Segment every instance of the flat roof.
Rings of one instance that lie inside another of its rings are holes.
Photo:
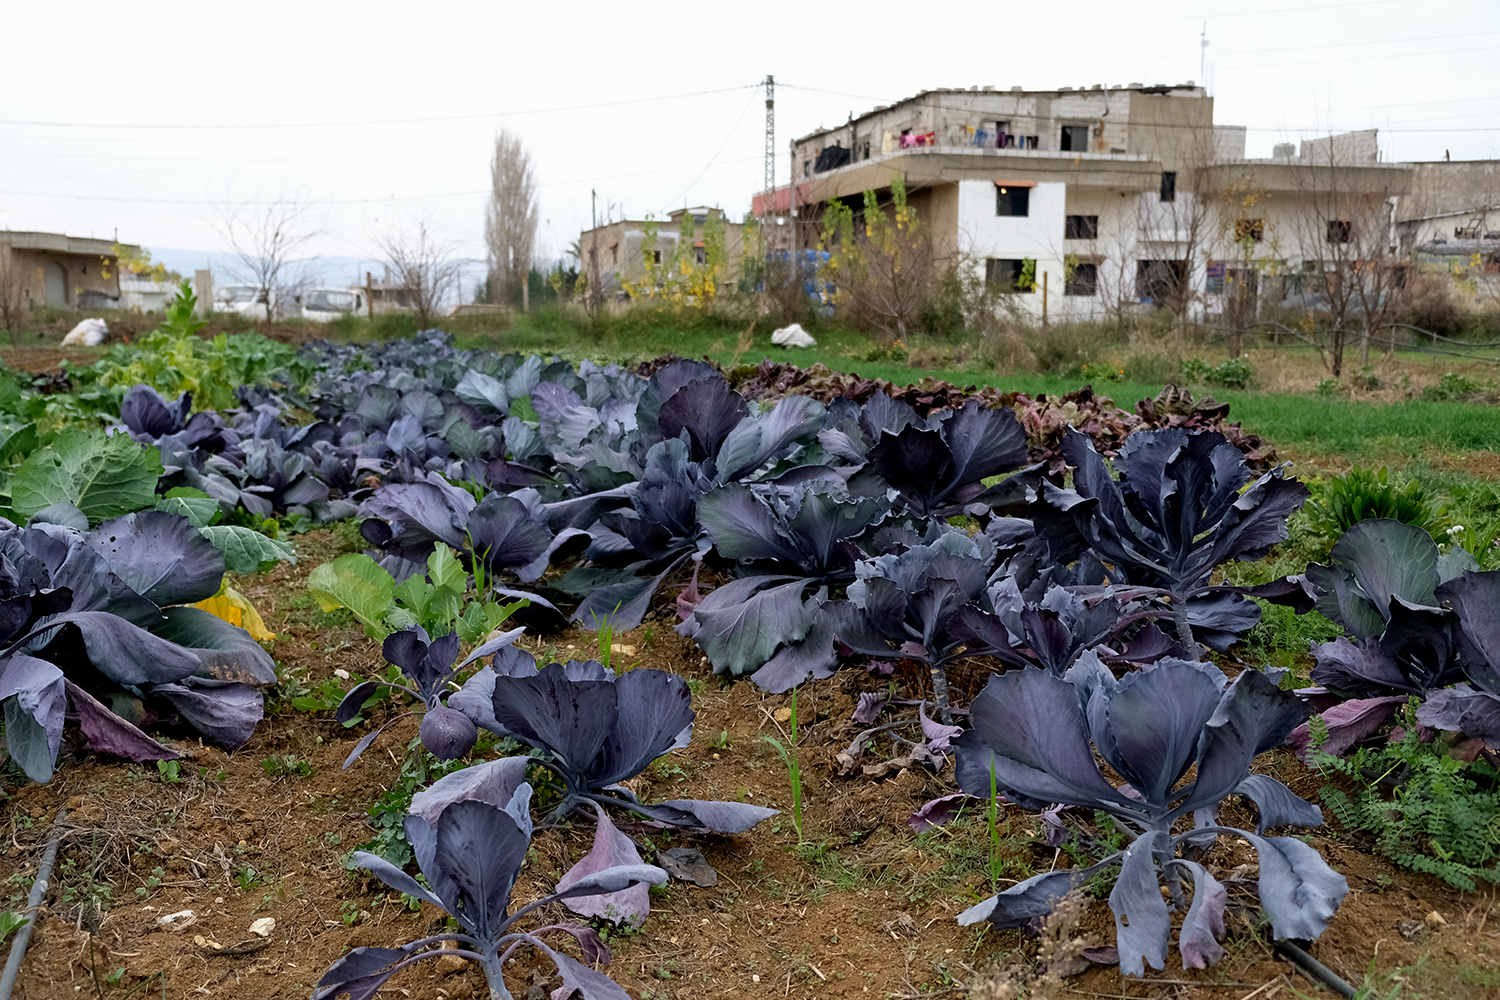
[[[0,243],[16,249],[32,249],[71,254],[111,257],[115,256],[113,240],[77,237],[54,233],[13,231],[0,231]],[[139,255],[140,247],[136,245],[120,244],[126,250]]]

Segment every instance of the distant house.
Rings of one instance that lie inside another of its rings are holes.
[[[122,295],[113,241],[75,237],[52,233],[0,231],[0,250],[19,278],[24,300],[28,305],[67,309],[109,308],[118,306]],[[140,247],[124,246],[127,251],[138,254]]]
[[[579,269],[588,274],[592,256],[608,288],[618,289],[621,282],[636,282],[646,274],[647,264],[644,257],[646,220],[620,220],[585,231],[580,235],[580,248],[584,256]],[[652,264],[660,264],[671,257],[680,239],[685,239],[688,225],[692,228],[695,263],[703,264],[707,260],[703,226],[710,219],[724,219],[726,254],[730,274],[736,273],[744,251],[744,224],[728,222],[720,208],[697,207],[680,209],[670,212],[667,220],[659,223]]]

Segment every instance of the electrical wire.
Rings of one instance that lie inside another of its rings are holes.
[[[95,123],[0,119],[0,125],[29,127],[172,131],[290,129],[356,127],[460,121],[577,111],[681,99],[742,91],[763,86],[756,84],[666,95],[585,104],[458,115],[320,122],[274,123],[197,123],[191,124]]]
[[[714,164],[718,157],[722,153],[736,133],[750,109],[756,102],[757,98],[753,96],[729,131],[724,141],[705,166],[681,194],[670,202],[668,208],[663,209],[663,214],[676,204],[677,199],[685,199],[687,194],[703,177]]]

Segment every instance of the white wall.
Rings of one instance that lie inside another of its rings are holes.
[[[996,216],[997,185],[991,181],[965,180],[959,182],[959,247],[975,258],[1036,259],[1037,291],[1017,294],[1017,302],[1036,315],[1041,315],[1043,274],[1048,274],[1048,315],[1063,308],[1063,240],[1067,184],[1060,182],[1043,182],[1030,189],[1028,216]]]

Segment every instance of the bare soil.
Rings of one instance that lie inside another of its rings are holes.
[[[340,765],[365,728],[347,732],[326,712],[300,712],[273,696],[273,709],[249,743],[234,753],[188,741],[176,782],[155,768],[98,757],[68,737],[57,776],[45,786],[10,783],[0,816],[11,835],[0,865],[6,908],[21,909],[60,806],[67,807],[57,868],[14,995],[25,1000],[68,997],[306,998],[324,969],[350,947],[409,941],[439,929],[442,916],[428,907],[412,913],[370,876],[344,870],[345,854],[372,836],[366,810],[399,774],[398,758],[417,725],[399,723],[345,772]],[[738,837],[695,837],[637,832],[659,847],[698,846],[721,875],[715,889],[676,883],[653,896],[653,913],[640,932],[611,932],[612,975],[635,997],[657,1000],[728,997],[931,998],[963,995],[991,966],[1026,966],[1036,946],[1020,932],[958,926],[954,914],[991,892],[988,830],[975,818],[917,837],[905,818],[928,798],[953,791],[950,770],[896,769],[882,777],[839,777],[834,757],[860,728],[849,720],[859,693],[890,682],[855,669],[802,688],[798,704],[805,792],[803,844],[792,829],[787,771],[762,736],[787,737],[787,698],[712,676],[704,658],[663,616],[614,639],[616,662],[673,670],[691,678],[697,714],[694,739],[631,783],[641,796],[742,799],[781,808],[784,814]],[[1428,877],[1398,870],[1330,827],[1311,840],[1350,881],[1350,897],[1312,953],[1353,984],[1401,970],[1415,997],[1500,997],[1500,922],[1495,896],[1466,896]],[[335,669],[369,673],[381,662],[378,643],[312,605],[303,591],[310,568],[340,551],[330,532],[315,532],[299,540],[302,562],[237,582],[278,635],[271,646],[288,690],[332,677]],[[1069,980],[1064,995],[1091,997],[1289,998],[1320,993],[1278,958],[1243,916],[1233,918],[1226,960],[1207,972],[1168,967],[1143,979],[1125,979],[1114,966],[1095,966]],[[589,829],[540,832],[514,898],[520,903],[540,895],[591,846]],[[383,995],[440,1000],[486,996],[478,969],[427,961],[397,976]],[[1012,807],[998,825],[1008,867],[1017,878],[1068,861],[1040,842],[1036,818]],[[537,655],[584,658],[597,653],[597,635],[575,631],[534,641]],[[1314,799],[1321,780],[1286,754],[1266,759],[1272,772]],[[1090,898],[1078,933],[1111,944],[1114,930],[1107,902]],[[1225,873],[1252,859],[1243,846],[1222,839],[1206,860]],[[955,673],[955,686],[973,693],[983,681],[984,666],[973,662]],[[517,997],[528,995],[530,959],[520,960],[510,983]],[[919,693],[921,673],[905,663],[894,678],[909,693]],[[250,932],[253,920],[276,919],[267,939]],[[888,742],[876,748],[875,761],[896,755]],[[187,910],[173,929],[161,918]]]

